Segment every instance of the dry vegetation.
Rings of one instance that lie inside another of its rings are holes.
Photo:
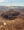
[[[24,30],[24,14],[19,14],[21,15],[17,16],[18,17],[13,20],[10,20],[6,19],[1,16],[0,17],[0,30]]]

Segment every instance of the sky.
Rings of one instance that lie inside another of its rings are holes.
[[[0,6],[24,6],[24,0],[0,0]]]

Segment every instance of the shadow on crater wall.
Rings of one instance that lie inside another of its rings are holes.
[[[12,20],[18,18],[15,16],[17,16],[21,13],[19,12],[13,11],[9,11],[6,13],[1,14],[2,17],[6,19]]]

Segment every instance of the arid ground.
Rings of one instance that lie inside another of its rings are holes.
[[[22,14],[18,16],[17,17],[17,18],[13,20],[4,19],[4,18],[0,16],[0,30],[24,30],[24,13],[22,16]]]
[[[20,15],[15,17],[18,17],[13,20],[6,19],[4,18],[0,15],[0,30],[24,30],[24,10],[22,13],[20,10]],[[1,11],[0,13],[1,15]]]

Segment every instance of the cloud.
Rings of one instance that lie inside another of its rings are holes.
[[[0,4],[2,6],[24,6],[24,2],[21,2],[21,0],[16,1],[18,0],[0,0],[1,3]]]
[[[0,2],[4,2],[4,0],[0,0]]]

